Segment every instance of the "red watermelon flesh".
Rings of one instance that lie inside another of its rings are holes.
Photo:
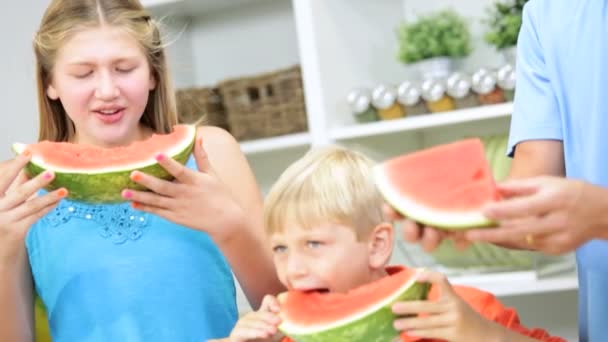
[[[156,134],[144,140],[136,142],[124,147],[106,148],[88,146],[63,142],[50,142],[46,141],[28,145],[17,143],[13,145],[14,151],[19,154],[27,149],[33,155],[25,170],[29,177],[33,177],[47,170],[52,170],[56,174],[52,183],[45,188],[51,190],[63,187],[67,189],[69,198],[92,203],[112,203],[125,201],[121,194],[122,190],[126,189],[147,190],[143,186],[131,180],[130,176],[133,171],[137,170],[156,177],[169,180],[174,178],[163,167],[159,165],[155,157],[158,153],[163,153],[183,164],[187,161],[193,148],[196,134],[196,127],[192,125],[175,125],[171,133],[165,134]]]
[[[284,333],[296,341],[330,341],[334,342],[347,341],[351,342],[377,340],[383,336],[387,336],[383,340],[389,341],[399,334],[392,326],[395,317],[390,307],[396,301],[425,299],[430,285],[416,282],[416,277],[423,269],[406,269],[397,273],[374,282],[354,289],[345,294],[339,293],[327,293],[291,291],[279,295],[282,323],[279,328]]]
[[[421,222],[442,228],[462,228],[486,226],[492,223],[481,214],[481,208],[489,202],[500,199],[489,163],[486,159],[482,142],[478,139],[468,139],[441,145],[391,159],[386,161],[375,168],[374,176],[380,190],[391,205],[404,215]]]

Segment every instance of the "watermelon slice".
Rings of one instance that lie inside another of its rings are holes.
[[[19,155],[26,149],[32,153],[32,157],[25,170],[30,178],[46,170],[52,170],[55,174],[55,180],[45,189],[50,190],[65,187],[69,193],[68,197],[75,200],[92,203],[112,203],[124,201],[121,195],[121,191],[126,188],[144,190],[142,186],[130,180],[131,171],[137,170],[164,179],[173,179],[157,162],[155,156],[160,152],[172,157],[184,165],[192,150],[196,134],[196,127],[192,125],[176,125],[170,134],[156,134],[145,140],[136,142],[128,146],[108,149],[62,142],[53,142],[45,141],[28,145],[17,143],[13,144],[13,150]]]
[[[357,288],[345,294],[292,291],[282,293],[278,297],[281,307],[281,316],[282,322],[279,327],[280,331],[294,341],[303,342],[322,342],[393,341],[400,333],[394,329],[393,322],[396,317],[391,310],[392,304],[398,301],[426,299],[431,284],[416,282],[417,277],[424,269],[405,269],[380,280]]]
[[[391,159],[374,167],[374,178],[380,191],[388,202],[400,213],[416,221],[439,228],[452,229],[461,229],[490,226],[495,224],[481,213],[481,209],[486,203],[498,200],[499,196],[490,167],[485,157],[483,144],[477,137],[437,146]]]

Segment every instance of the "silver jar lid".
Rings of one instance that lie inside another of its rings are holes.
[[[495,89],[497,82],[497,78],[495,73],[484,68],[481,68],[472,75],[472,87],[475,92],[483,95],[487,94],[491,92]]]
[[[508,90],[512,90],[515,88],[516,78],[515,68],[510,64],[506,64],[500,68],[497,72],[497,82],[499,86],[503,89]]]
[[[389,85],[385,84],[380,84],[373,89],[372,96],[372,102],[373,106],[379,109],[385,109],[389,108],[394,105],[397,98],[397,92],[395,88]]]
[[[443,82],[437,79],[426,79],[422,84],[422,97],[425,101],[434,102],[439,100],[445,96],[446,88]]]
[[[409,81],[403,81],[397,89],[399,103],[400,103],[406,106],[411,106],[415,105],[420,101],[421,95],[421,90],[413,82]]]
[[[351,110],[355,113],[362,113],[369,109],[371,104],[371,93],[369,89],[363,88],[355,88],[350,91],[347,96],[347,102]]]
[[[463,98],[469,94],[472,85],[471,78],[467,75],[461,72],[456,72],[450,75],[446,81],[448,95],[454,98],[459,99]]]

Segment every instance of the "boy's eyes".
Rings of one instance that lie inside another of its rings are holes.
[[[310,248],[315,249],[321,247],[323,243],[320,241],[313,240],[309,240],[308,242],[307,240],[307,246]]]
[[[281,245],[277,245],[273,247],[273,252],[276,253],[283,253],[287,250],[286,246]]]

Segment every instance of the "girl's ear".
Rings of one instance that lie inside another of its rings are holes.
[[[375,227],[370,234],[368,242],[369,254],[369,266],[374,269],[383,269],[388,264],[392,254],[394,239],[394,230],[392,225],[387,222],[383,222]]]
[[[50,83],[47,87],[46,92],[47,96],[52,100],[57,100],[59,97],[59,95],[57,91],[53,85],[51,84]]]
[[[152,72],[150,72],[149,86],[149,90],[151,91],[155,89],[156,85],[156,78]]]

